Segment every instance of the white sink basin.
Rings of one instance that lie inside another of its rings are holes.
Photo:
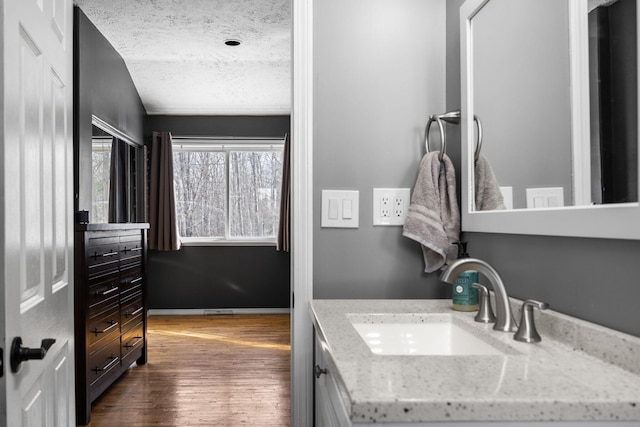
[[[358,318],[352,318],[350,322],[374,354],[382,355],[421,355],[444,356],[493,355],[500,355],[504,353],[456,324],[452,315],[448,314],[432,314],[428,315],[413,316],[412,322],[399,322],[396,316],[389,318],[390,322],[385,322],[385,316],[375,316],[374,322],[365,322]]]

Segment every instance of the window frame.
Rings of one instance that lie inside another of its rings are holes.
[[[230,237],[230,195],[229,188],[230,162],[229,158],[232,151],[263,151],[284,152],[285,137],[242,137],[172,136],[172,147],[174,153],[179,152],[202,151],[221,152],[225,154],[225,172],[226,176],[225,195],[225,237],[186,237],[180,236],[182,246],[276,246],[278,236],[261,238],[257,237]]]

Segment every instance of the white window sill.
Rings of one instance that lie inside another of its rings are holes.
[[[242,246],[246,247],[267,246],[276,246],[276,239],[236,239],[230,240],[206,238],[181,238],[181,246]]]

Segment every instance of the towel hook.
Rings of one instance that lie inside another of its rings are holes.
[[[425,142],[426,152],[429,153],[430,149],[429,133],[431,125],[435,120],[437,123],[440,131],[441,149],[438,159],[441,161],[446,150],[446,144],[445,131],[441,120],[454,124],[459,124],[461,116],[460,110],[456,110],[438,115],[431,115],[427,123],[425,135]],[[481,122],[477,115],[474,115],[474,121],[477,127],[477,141],[474,156],[474,161],[477,161],[480,153],[483,140],[483,132]]]
[[[429,133],[431,125],[435,120],[438,125],[440,131],[441,147],[440,153],[438,157],[439,160],[442,161],[446,148],[445,130],[440,117],[436,115],[431,115],[427,123],[425,135],[425,142],[426,152],[429,153],[430,151],[429,144],[430,146],[429,137]]]

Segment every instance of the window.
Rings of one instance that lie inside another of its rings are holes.
[[[178,228],[184,243],[210,242],[217,241],[251,242],[264,241],[274,242],[278,231],[281,185],[283,140],[261,139],[254,140],[189,138],[173,137],[174,179]]]

